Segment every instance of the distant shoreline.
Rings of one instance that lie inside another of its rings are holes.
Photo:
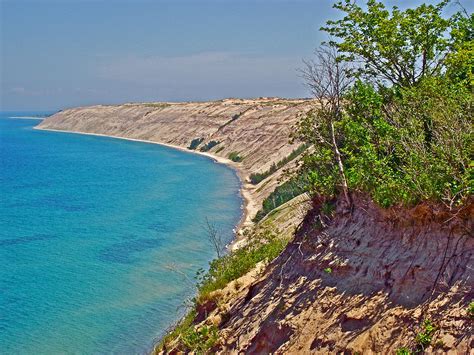
[[[27,120],[25,119],[43,120],[47,118],[48,117],[43,117],[27,116],[11,116],[6,118],[7,119],[23,119]]]
[[[159,145],[189,153],[195,154],[207,157],[217,163],[226,165],[234,170],[237,174],[240,184],[240,193],[243,200],[242,211],[242,215],[234,233],[235,237],[229,245],[228,248],[231,250],[237,248],[244,239],[242,231],[245,226],[253,223],[250,216],[257,211],[253,211],[250,207],[254,201],[246,185],[243,174],[236,163],[229,159],[217,156],[210,153],[191,150],[184,147],[170,144],[147,140],[110,135],[105,134],[75,131],[52,129],[35,126],[33,129],[45,131],[86,135],[111,138],[130,141],[153,144]],[[36,118],[39,120],[44,118]]]

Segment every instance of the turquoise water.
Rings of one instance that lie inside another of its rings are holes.
[[[0,117],[0,192],[0,353],[54,354],[59,353],[101,354],[106,353],[131,354],[148,352],[154,341],[185,311],[184,304],[193,294],[193,277],[198,267],[206,267],[214,255],[203,226],[206,217],[215,224],[228,242],[232,237],[232,230],[238,222],[241,214],[238,178],[232,170],[203,157],[156,145],[99,137],[33,130],[38,120],[10,119],[5,117],[28,115],[24,113],[2,113]]]

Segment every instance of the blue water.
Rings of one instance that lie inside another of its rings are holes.
[[[127,354],[144,353],[151,349],[153,342],[185,311],[184,304],[193,294],[193,277],[198,268],[207,266],[214,254],[203,227],[206,217],[215,224],[228,242],[232,237],[232,230],[238,222],[241,214],[238,178],[233,171],[206,158],[156,145],[100,137],[33,130],[38,120],[6,119],[12,116],[24,116],[33,113],[1,113],[0,121],[0,353],[45,354],[68,353],[95,354],[112,353]]]

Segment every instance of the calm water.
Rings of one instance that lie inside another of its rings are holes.
[[[6,119],[11,116],[25,116],[25,113],[1,113],[0,125],[0,354],[24,353],[37,354],[75,353],[96,354],[110,353],[129,354],[148,352],[154,342],[184,311],[183,304],[194,292],[191,283],[196,270],[207,265],[214,255],[203,227],[206,217],[216,225],[228,241],[232,238],[232,231],[240,217],[239,181],[233,171],[206,158],[155,145],[99,137],[32,130],[37,120]]]

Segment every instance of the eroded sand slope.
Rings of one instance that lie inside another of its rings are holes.
[[[247,100],[241,99],[229,99],[211,102],[163,103],[128,104],[107,106],[101,105],[68,109],[60,112],[43,121],[37,128],[90,133],[145,140],[187,148],[194,139],[203,139],[196,151],[211,141],[220,142],[208,151],[211,155],[226,159],[232,151],[244,158],[242,162],[236,163],[230,162],[239,172],[244,184],[244,195],[248,200],[248,221],[252,218],[260,207],[262,202],[274,189],[282,175],[282,169],[257,185],[247,183],[250,173],[266,171],[272,164],[286,157],[299,146],[299,143],[289,144],[289,135],[300,114],[310,109],[313,103],[309,100],[289,100],[269,98]]]

